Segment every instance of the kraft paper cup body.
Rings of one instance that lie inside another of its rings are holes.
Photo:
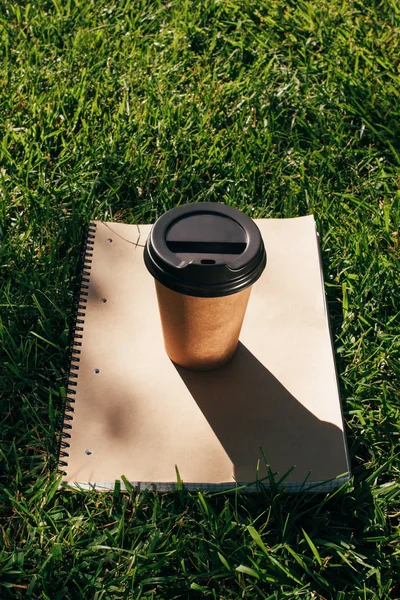
[[[154,276],[166,352],[171,360],[180,366],[195,370],[210,370],[223,366],[232,358],[236,350],[241,329],[253,283],[261,276],[266,264],[266,255],[263,240],[255,223],[241,211],[219,203],[193,203],[169,210],[156,221],[147,240],[144,252],[144,259],[147,269]]]
[[[213,298],[195,297],[182,294],[168,288],[156,281],[155,282],[165,346],[166,351],[170,359],[175,363],[183,367],[194,370],[210,370],[221,367],[227,363],[235,354],[244,317],[251,290],[251,287],[232,295]]]

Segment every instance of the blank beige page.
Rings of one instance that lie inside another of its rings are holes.
[[[285,480],[288,489],[297,489],[306,479],[307,485],[343,476],[329,485],[333,488],[347,478],[349,470],[339,395],[329,329],[314,218],[310,216],[293,219],[257,219],[267,251],[267,265],[263,275],[253,287],[236,355],[225,368],[205,373],[195,373],[175,366],[165,354],[153,280],[143,263],[143,247],[151,226],[96,222],[84,321],[77,374],[72,417],[63,481],[106,489],[123,475],[130,481],[141,486],[156,484],[159,489],[169,489],[177,481],[176,466],[185,485],[198,488],[231,487],[237,482],[251,482],[266,476],[266,462],[278,479],[292,468]]]

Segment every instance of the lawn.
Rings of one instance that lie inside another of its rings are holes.
[[[87,599],[259,598],[264,599],[396,599],[400,598],[399,362],[400,78],[400,6],[397,0],[229,0],[43,1],[2,0],[0,7],[0,171],[1,299],[0,598]],[[255,217],[292,217],[314,213],[320,235],[327,295],[353,475],[350,482],[334,493],[289,496],[273,486],[261,494],[135,493],[57,492],[56,453],[68,358],[68,337],[82,236],[90,218],[137,223],[151,223],[170,206],[193,201],[223,201]]]

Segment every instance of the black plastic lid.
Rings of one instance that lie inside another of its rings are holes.
[[[154,278],[168,288],[187,295],[203,297],[218,297],[236,293],[250,286],[261,276],[266,264],[266,253],[259,229],[251,219],[239,210],[219,203],[192,203],[169,210],[156,221],[151,230],[144,252],[145,264]]]

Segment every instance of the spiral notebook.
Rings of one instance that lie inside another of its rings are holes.
[[[84,255],[81,286],[78,300],[59,461],[62,483],[87,489],[108,490],[123,477],[139,489],[152,487],[161,491],[173,490],[183,482],[187,489],[228,490],[245,484],[250,492],[274,481],[289,491],[335,489],[349,479],[350,471],[324,289],[315,218],[309,216],[293,219],[261,219],[256,222],[262,234],[268,255],[267,269],[253,287],[236,355],[223,369],[198,374],[175,366],[165,354],[154,284],[143,263],[143,247],[152,226],[99,222],[91,222]]]

